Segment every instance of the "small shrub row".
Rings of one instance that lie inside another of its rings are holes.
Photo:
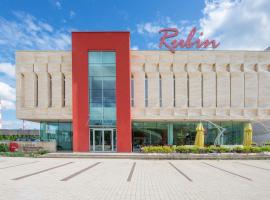
[[[31,141],[39,139],[39,136],[37,135],[0,135],[0,141],[3,140],[14,141],[18,140],[23,141]]]
[[[142,148],[143,152],[146,153],[171,153],[175,152],[175,150],[173,146],[146,146]]]
[[[142,147],[142,152],[147,153],[255,153],[266,152],[270,152],[270,146],[252,147],[239,146],[231,147],[219,146],[212,146],[200,148],[195,146],[144,146],[146,147]]]
[[[25,154],[22,152],[0,152],[0,156],[9,157],[25,157]]]
[[[9,150],[9,146],[7,144],[3,143],[1,144],[0,145],[0,152],[8,152]]]
[[[0,152],[0,156],[9,157],[38,157],[47,153],[49,152],[45,150],[40,150],[36,152],[29,152],[31,153],[23,152]]]

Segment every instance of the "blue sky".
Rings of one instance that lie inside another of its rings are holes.
[[[159,36],[158,31],[160,28],[175,27],[182,31],[182,37],[188,33],[192,26],[196,26],[199,30],[204,32],[205,37],[218,40],[221,44],[219,49],[234,49],[263,50],[270,45],[270,0],[231,0],[215,1],[193,0],[185,1],[173,0],[169,1],[155,0],[138,0],[134,1],[116,0],[79,0],[75,1],[69,0],[1,0],[0,5],[0,96],[2,100],[3,128],[22,128],[22,121],[16,120],[15,101],[15,61],[14,52],[17,50],[71,50],[71,42],[70,35],[71,31],[96,31],[127,30],[131,32],[131,48],[140,50],[147,49],[158,49]],[[26,128],[38,128],[38,124],[26,123]]]

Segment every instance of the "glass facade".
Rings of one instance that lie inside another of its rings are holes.
[[[72,140],[73,136],[72,127],[72,123],[68,122],[41,122],[40,125],[40,137],[41,141],[47,141],[56,140],[57,144],[57,150],[62,151],[72,151]]]
[[[101,51],[97,52],[89,52],[88,58],[89,62],[89,67],[88,65],[89,73],[89,105],[90,121],[89,123],[91,127],[96,126],[115,126],[116,122],[116,96],[115,98],[116,90],[116,57],[115,52],[104,52]]]
[[[133,138],[133,149],[135,152],[138,148],[139,150],[141,146],[150,145],[166,145],[167,143],[168,129],[168,125],[167,123],[147,122],[134,122],[132,126]]]
[[[195,140],[196,132],[196,127],[199,122],[133,122],[132,126],[133,136],[133,151],[139,150],[141,146],[150,145],[193,145]],[[205,130],[205,145],[213,145],[216,138],[219,132],[217,125],[225,129],[222,139],[222,145],[235,145],[242,144],[243,140],[244,126],[244,122],[239,122],[229,121],[227,122],[214,122],[214,124],[207,122],[202,122]]]

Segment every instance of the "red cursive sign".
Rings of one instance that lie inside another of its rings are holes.
[[[186,40],[182,39],[178,40],[176,39],[172,40],[168,40],[169,38],[173,38],[177,36],[178,36],[179,32],[178,29],[174,28],[168,28],[162,29],[158,32],[161,33],[163,33],[163,35],[160,39],[159,48],[161,48],[164,46],[163,45],[167,48],[172,52],[174,53],[177,48],[205,48],[212,47],[213,49],[217,48],[220,44],[221,43],[214,41],[216,40],[211,40],[205,39],[207,40],[201,41],[199,38],[195,39],[194,38],[194,37],[196,33],[196,27],[194,27],[190,32],[187,37]],[[200,35],[201,37],[203,34],[203,32],[201,32]]]

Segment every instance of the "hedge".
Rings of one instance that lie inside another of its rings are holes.
[[[6,144],[2,143],[1,145],[0,143],[0,152],[8,152],[9,150],[9,146]]]
[[[1,140],[16,141],[18,139],[34,140],[39,139],[39,136],[37,135],[0,135],[0,142]]]
[[[270,146],[252,147],[239,146],[231,147],[219,146],[212,146],[200,148],[195,146],[144,146],[146,147],[142,147],[142,152],[147,153],[255,153],[266,152],[270,152]]]

